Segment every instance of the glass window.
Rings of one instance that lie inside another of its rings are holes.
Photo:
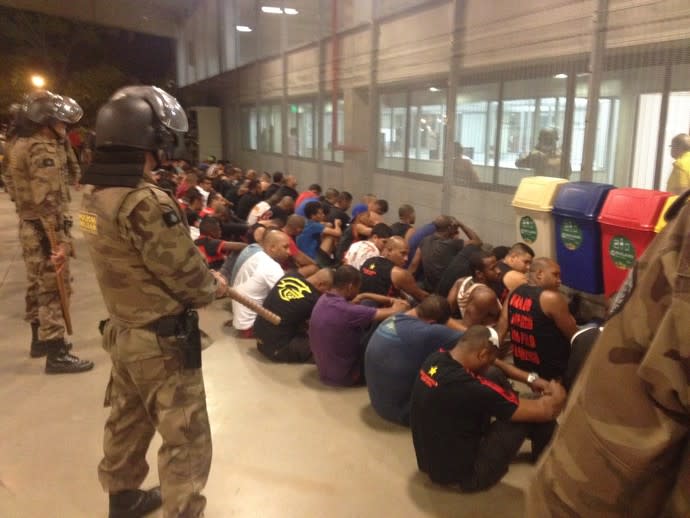
[[[255,107],[249,106],[241,107],[241,126],[242,148],[248,150],[257,150],[257,112]]]
[[[333,137],[333,106],[331,100],[323,104],[323,159],[327,161],[343,162],[343,151],[334,149],[334,145],[332,141]],[[334,144],[342,144],[344,137],[344,101],[340,98],[337,102],[337,111],[336,115],[337,121],[337,127],[336,132],[337,142]]]
[[[410,114],[408,160],[408,171],[416,173],[443,176],[444,145],[446,122],[446,90],[433,87],[427,89],[412,92],[410,98]]]
[[[470,85],[460,87],[456,100],[455,149],[453,155],[453,174],[454,182],[461,184],[479,181],[486,183],[492,183],[495,157],[495,147],[499,84],[489,84],[487,85]]]
[[[499,184],[517,186],[523,177],[534,175],[561,176],[561,157],[560,142],[563,132],[566,98],[566,79],[560,75],[552,77],[518,81],[510,81],[505,83],[499,154]]]
[[[288,104],[288,155],[293,156],[309,158],[314,158],[314,140],[315,136],[314,127],[314,103],[310,101],[308,102],[293,102]]]
[[[397,93],[395,94],[381,94],[379,98],[379,134],[378,157],[377,163],[379,168],[400,171],[405,171],[404,147],[405,149],[405,134],[407,126],[407,93]]]
[[[265,152],[282,153],[282,136],[281,113],[281,104],[272,104],[270,105],[262,105],[259,110],[259,150]]]

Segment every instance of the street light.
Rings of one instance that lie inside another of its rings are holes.
[[[39,88],[39,89],[44,87],[46,82],[44,77],[40,75],[36,74],[35,74],[31,76],[31,82],[34,87]]]

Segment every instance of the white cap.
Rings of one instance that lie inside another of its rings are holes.
[[[498,349],[500,349],[499,338],[497,331],[492,327],[488,326],[487,327],[488,331],[489,330],[490,335],[489,339],[490,343],[496,347]]]

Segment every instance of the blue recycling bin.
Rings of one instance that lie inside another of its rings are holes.
[[[558,193],[552,212],[555,222],[556,256],[561,268],[562,283],[571,288],[593,294],[600,294],[604,292],[601,258],[601,229],[597,219],[608,194],[614,187],[613,185],[588,182],[571,182],[562,186]]]

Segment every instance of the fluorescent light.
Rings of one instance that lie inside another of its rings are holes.
[[[283,12],[287,15],[296,15],[300,12],[297,9],[293,8],[284,8]]]
[[[564,73],[560,73],[555,75],[554,74],[553,78],[560,79],[567,79],[568,75]]]
[[[439,92],[440,90],[439,88],[435,87],[429,87],[429,91],[432,92]]]
[[[238,32],[252,32],[252,30],[250,27],[242,25],[238,25],[237,24],[236,29]]]
[[[261,10],[265,13],[272,14],[283,14],[283,10],[279,7],[266,6],[262,6]]]

